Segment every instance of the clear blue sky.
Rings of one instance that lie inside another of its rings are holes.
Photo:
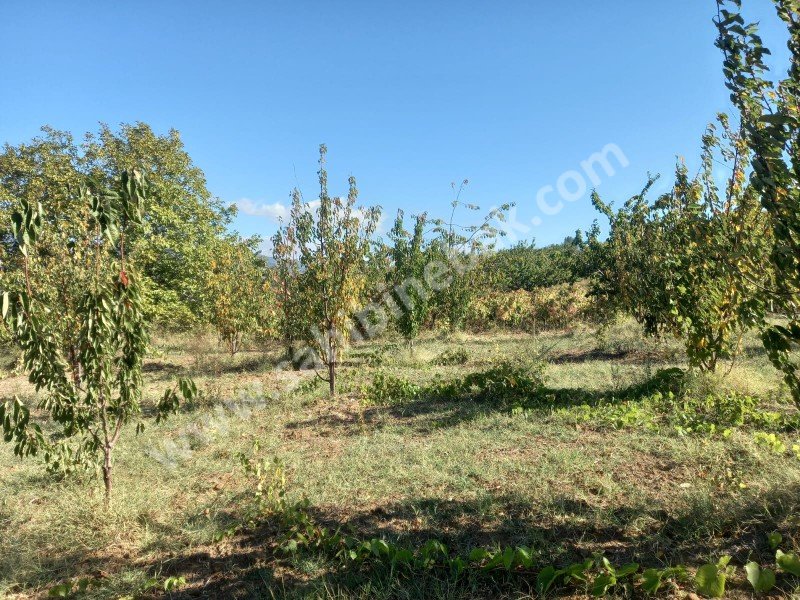
[[[587,192],[554,215],[543,214],[536,204],[537,191],[557,180],[607,144],[616,143],[630,163],[610,178],[601,170],[598,191],[607,199],[623,199],[640,189],[648,171],[664,173],[662,188],[668,184],[676,154],[695,164],[704,125],[729,104],[722,82],[720,53],[714,47],[713,0],[532,2],[355,2],[39,2],[4,0],[0,8],[0,141],[15,144],[33,138],[44,123],[81,135],[98,124],[145,121],[161,132],[177,127],[194,161],[205,171],[211,191],[227,202],[243,202],[235,227],[245,234],[271,235],[276,226],[273,218],[296,185],[313,198],[318,144],[328,144],[331,192],[345,194],[347,175],[356,175],[363,203],[382,205],[390,218],[399,206],[409,212],[447,213],[452,181],[471,180],[462,198],[486,208],[513,200],[518,206],[516,218],[540,244],[558,241],[577,228],[587,228],[595,216]],[[781,62],[787,55],[768,0],[743,0],[750,15],[763,19],[764,34]]]

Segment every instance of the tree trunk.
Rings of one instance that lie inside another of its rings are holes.
[[[104,461],[102,469],[105,492],[105,504],[106,508],[110,507],[112,491],[112,466],[111,455],[112,451],[111,447],[106,446],[104,449]]]
[[[328,333],[328,369],[329,389],[329,393],[332,398],[335,394],[335,385],[336,363],[337,358],[336,353],[336,348],[333,335],[334,335],[334,331],[332,327],[330,327]]]

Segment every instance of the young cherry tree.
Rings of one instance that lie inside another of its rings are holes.
[[[210,305],[208,310],[211,321],[228,351],[232,357],[239,351],[244,337],[266,327],[269,320],[267,307],[268,297],[265,274],[265,267],[254,247],[258,239],[245,240],[234,238],[219,240],[214,244],[209,272],[205,276]]]
[[[703,370],[715,371],[720,358],[736,356],[743,332],[759,323],[764,316],[760,290],[770,282],[771,272],[765,267],[769,245],[769,231],[755,191],[747,183],[745,174],[750,155],[740,131],[732,129],[726,115],[718,115],[719,127],[710,124],[703,138],[702,167],[698,177],[690,178],[685,164],[677,164],[674,187],[651,204],[645,198],[653,178],[644,190],[615,212],[593,192],[594,206],[609,218],[611,230],[602,252],[603,259],[593,277],[593,294],[630,313],[650,335],[670,334],[684,341],[690,364]],[[718,189],[714,171],[714,163],[728,166],[730,170],[723,189]],[[757,270],[748,269],[748,264],[759,265]]]
[[[469,306],[476,296],[481,283],[481,278],[485,276],[477,266],[482,251],[494,248],[497,238],[507,235],[501,226],[506,220],[509,209],[513,207],[514,203],[506,203],[492,209],[486,214],[478,224],[460,224],[456,222],[456,213],[460,208],[474,213],[481,210],[479,206],[463,202],[460,197],[469,180],[465,180],[457,187],[455,183],[451,183],[454,195],[451,205],[451,214],[447,220],[439,218],[432,220],[434,238],[429,246],[432,259],[448,263],[449,270],[448,285],[437,293],[434,301],[440,314],[444,317],[451,332],[463,326]]]
[[[77,466],[98,466],[102,473],[107,504],[113,490],[113,453],[126,424],[139,417],[142,385],[142,363],[149,339],[143,314],[139,277],[130,261],[130,239],[141,224],[143,204],[148,186],[140,172],[124,172],[113,189],[105,190],[90,181],[78,191],[87,218],[81,235],[73,238],[65,255],[55,256],[39,244],[47,235],[58,235],[57,215],[45,213],[40,205],[35,206],[23,197],[11,218],[12,250],[8,258],[18,263],[19,268],[8,271],[0,281],[2,293],[2,320],[8,335],[20,349],[29,379],[41,396],[39,408],[49,415],[58,432],[47,436],[39,425],[30,421],[30,407],[17,397],[0,405],[0,420],[5,441],[15,442],[15,454],[22,456],[42,453],[50,469],[68,471]],[[181,380],[175,389],[166,391],[159,405],[159,417],[177,406],[179,389],[186,397],[195,391],[192,382]]]
[[[426,249],[424,230],[427,217],[424,213],[415,217],[413,232],[405,231],[403,224],[404,211],[398,210],[394,226],[388,235],[393,243],[390,254],[394,266],[387,275],[388,281],[393,287],[395,295],[399,296],[399,312],[395,319],[396,326],[410,348],[413,352],[413,341],[417,336],[429,313],[431,292],[424,283],[424,271],[429,258]]]
[[[370,240],[376,229],[380,214],[379,207],[356,208],[358,193],[355,178],[349,177],[349,192],[346,198],[329,196],[325,165],[326,147],[321,144],[318,175],[320,188],[319,205],[314,211],[295,190],[289,223],[282,228],[279,238],[283,243],[274,247],[276,261],[285,266],[295,255],[299,261],[297,271],[288,270],[286,275],[296,277],[293,287],[297,302],[296,306],[303,328],[295,334],[311,349],[315,359],[327,367],[330,395],[335,395],[336,370],[349,333],[350,317],[355,310],[366,281],[364,263],[370,249]]]
[[[302,333],[304,329],[303,318],[303,304],[300,296],[299,275],[300,258],[294,222],[290,221],[285,226],[281,226],[271,239],[272,247],[273,264],[270,270],[272,290],[279,308],[276,320],[276,326],[279,336],[283,342],[287,358],[294,362],[295,343],[302,338]],[[299,194],[296,189],[292,194],[293,201]]]

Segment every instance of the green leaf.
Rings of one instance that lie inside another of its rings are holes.
[[[563,572],[555,569],[552,565],[546,567],[540,571],[537,577],[536,589],[540,595],[545,594],[551,587],[557,579]]]
[[[617,583],[617,580],[615,576],[610,574],[604,574],[597,577],[594,582],[592,589],[592,594],[596,597],[601,597],[606,595],[607,591]]]
[[[706,564],[699,568],[695,576],[695,583],[698,592],[712,598],[720,598],[724,596],[725,585],[726,577],[724,571],[720,571],[718,565],[714,564]]]
[[[616,573],[617,579],[621,579],[638,571],[640,565],[636,563],[631,563],[626,565],[625,565],[619,569]]]
[[[512,566],[514,559],[515,553],[513,548],[509,547],[505,549],[502,555],[502,561],[503,565],[506,570],[510,570]]]
[[[800,558],[793,552],[785,553],[780,550],[777,550],[776,555],[776,561],[779,567],[784,571],[793,575],[800,577]]]
[[[386,541],[381,539],[376,539],[372,541],[372,552],[377,556],[384,555],[388,555],[390,552],[390,548]]]
[[[766,592],[772,589],[775,584],[775,574],[772,570],[766,569],[761,569],[760,565],[752,561],[745,566],[747,574],[747,578],[756,592]]]
[[[57,597],[66,598],[70,595],[72,587],[71,583],[66,583],[55,586],[48,591],[48,597]]]
[[[647,569],[642,574],[642,588],[646,593],[655,594],[661,585],[663,576],[662,572],[656,569]]]
[[[410,563],[413,559],[414,555],[412,551],[408,549],[399,549],[394,555],[392,559],[395,563],[401,564],[405,564]]]
[[[778,532],[773,532],[768,535],[768,542],[772,550],[776,550],[781,543],[783,539],[782,535]]]
[[[593,566],[594,562],[592,559],[588,559],[582,563],[575,563],[570,565],[563,570],[565,577],[565,581],[569,582],[569,579],[574,579],[580,581],[586,581],[585,573]]]
[[[469,557],[470,562],[480,562],[484,560],[490,556],[490,553],[486,549],[482,548],[475,548],[470,552]]]
[[[521,547],[516,549],[516,553],[514,559],[515,564],[524,568],[529,568],[532,563],[532,558],[530,548]]]

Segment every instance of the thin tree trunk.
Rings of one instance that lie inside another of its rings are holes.
[[[329,394],[331,397],[335,396],[335,363],[332,361],[329,365]]]
[[[329,373],[329,393],[331,397],[335,396],[335,386],[336,364],[336,352],[335,347],[331,339],[329,339],[328,367]]]
[[[107,509],[110,505],[111,501],[113,483],[112,476],[112,462],[111,457],[112,449],[108,446],[103,448],[104,454],[104,461],[102,469],[105,492],[105,505]]]

